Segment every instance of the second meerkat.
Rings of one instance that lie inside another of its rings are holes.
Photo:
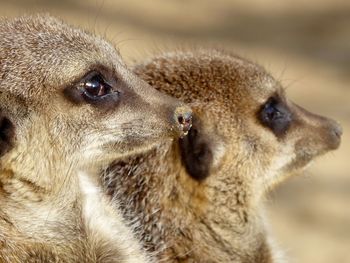
[[[302,168],[316,157],[338,147],[340,143],[341,129],[337,123],[327,118],[313,114],[291,102],[286,96],[282,86],[260,66],[226,52],[215,50],[201,50],[197,51],[171,52],[158,56],[136,66],[134,70],[139,76],[161,91],[190,103],[194,109],[193,126],[186,138],[171,142],[165,141],[150,151],[116,162],[104,173],[103,178],[108,192],[124,204],[124,213],[127,218],[137,220],[144,246],[155,254],[159,260],[166,262],[224,262],[261,263],[282,262],[283,258],[274,246],[266,225],[263,202],[264,194],[278,183],[286,179],[289,174]]]

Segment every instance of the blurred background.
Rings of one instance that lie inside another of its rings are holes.
[[[350,263],[350,84],[350,1],[342,0],[295,0],[291,1],[271,0],[240,1],[228,0],[89,0],[82,1],[74,0],[18,0],[6,1],[0,0],[0,15],[10,17],[25,13],[46,12],[59,16],[69,22],[83,27],[106,37],[117,45],[125,59],[130,62],[140,60],[166,49],[197,44],[205,46],[218,46],[226,48],[261,64],[288,88],[287,93],[294,101],[308,109],[338,120],[344,128],[343,141],[340,149],[319,159],[300,176],[295,177],[281,186],[272,193],[268,200],[269,214],[273,232],[280,245],[286,252],[290,262],[313,263]]]

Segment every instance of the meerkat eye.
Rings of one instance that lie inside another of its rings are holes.
[[[261,122],[264,126],[266,126],[272,130],[277,136],[284,134],[287,130],[291,122],[292,118],[291,114],[287,107],[283,102],[278,99],[274,98],[270,98],[262,107],[259,113],[259,118]]]
[[[100,72],[96,71],[92,71],[87,74],[81,79],[73,84],[67,86],[63,91],[66,98],[72,102],[79,105],[83,103],[87,103],[97,107],[108,109],[115,107],[119,103],[121,95],[121,92],[117,89],[120,85],[115,77],[111,77],[106,82],[106,78]]]
[[[83,96],[85,96],[92,99],[102,97],[107,95],[113,92],[112,88],[110,85],[106,83],[102,75],[98,73],[92,73],[87,76],[79,85],[82,91]]]

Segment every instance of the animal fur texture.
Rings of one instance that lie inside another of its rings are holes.
[[[102,175],[107,192],[119,201],[125,217],[136,222],[144,247],[154,254],[160,262],[226,262],[259,263],[284,262],[283,257],[274,244],[264,214],[264,195],[277,184],[287,179],[289,175],[302,168],[316,157],[338,147],[340,142],[341,130],[340,126],[332,120],[311,113],[296,105],[288,99],[282,86],[259,65],[224,51],[216,50],[197,50],[168,52],[145,61],[135,66],[134,72],[160,91],[180,99],[190,104],[194,110],[193,126],[187,137],[176,141],[167,140],[146,152],[116,161]]]
[[[20,262],[149,262],[149,258],[120,214],[101,190],[96,172],[103,165],[119,157],[145,149],[162,138],[184,136],[190,125],[191,110],[178,101],[156,91],[128,70],[115,48],[105,40],[47,15],[35,15],[0,21],[0,203],[0,262]]]

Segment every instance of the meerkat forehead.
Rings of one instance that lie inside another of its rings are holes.
[[[101,64],[107,67],[120,67],[114,70],[122,70],[125,68],[121,59],[118,53],[112,46],[101,38],[95,36],[66,24],[59,20],[48,15],[38,15],[34,16],[25,16],[12,20],[0,20],[0,63],[1,81],[7,84],[7,90],[19,94],[27,92],[26,97],[38,92],[38,87],[37,83],[42,83],[52,87],[57,87],[73,81],[78,78],[91,67],[97,64]]]
[[[220,101],[222,105],[229,105],[233,107],[236,105],[242,105],[241,100],[253,101],[255,105],[261,104],[275,94],[283,94],[283,90],[278,82],[261,66],[233,54],[217,50],[206,51],[200,49],[196,51],[172,52],[167,53],[146,62],[139,66],[141,75],[145,71],[143,67],[145,64],[147,69],[157,72],[162,72],[163,76],[155,76],[156,72],[150,77],[146,76],[146,80],[152,83],[152,78],[163,78],[172,84],[177,83],[179,85],[162,85],[162,91],[168,92],[188,102],[193,102],[193,100],[211,102],[216,101]],[[138,73],[138,66],[134,69]]]

